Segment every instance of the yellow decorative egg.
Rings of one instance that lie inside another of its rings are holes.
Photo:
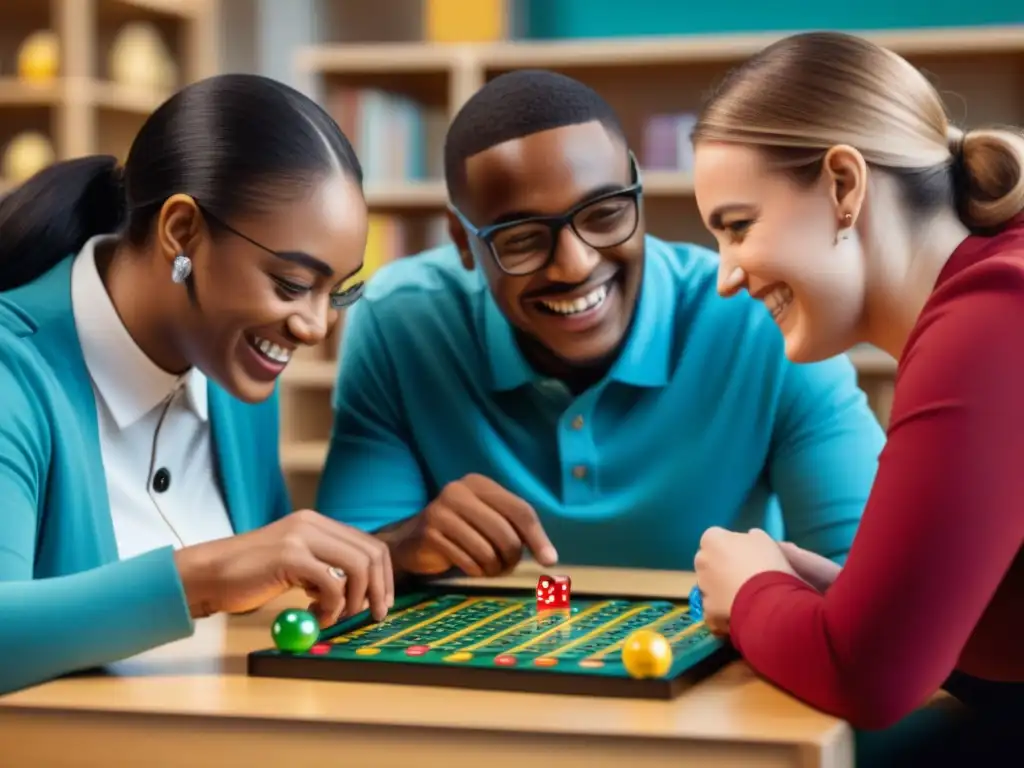
[[[171,54],[156,26],[148,22],[132,21],[120,28],[109,48],[108,65],[111,78],[121,85],[160,91],[169,91],[175,89],[178,78],[178,71]]]
[[[48,30],[41,30],[32,33],[23,41],[18,50],[17,61],[17,70],[19,77],[26,81],[37,82],[46,82],[58,76],[60,65],[60,42],[56,33]]]
[[[663,635],[651,630],[642,629],[636,631],[629,635],[624,643],[621,654],[623,664],[627,672],[634,678],[649,678],[665,676],[671,668],[673,656],[671,646]]]
[[[51,143],[48,138],[39,133],[30,131],[17,134],[8,144],[3,153],[2,171],[5,182],[12,184],[20,184],[44,168],[52,164],[56,158],[55,152]]]

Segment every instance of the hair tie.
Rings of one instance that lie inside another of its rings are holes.
[[[947,132],[947,140],[948,148],[954,162],[962,162],[966,133],[958,128],[950,127]]]
[[[954,205],[962,219],[966,216],[970,193],[970,181],[965,161],[964,148],[967,135],[963,130],[950,126],[947,132],[947,141],[951,157],[950,162],[950,169]]]

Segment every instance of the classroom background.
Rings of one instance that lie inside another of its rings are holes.
[[[135,131],[155,107],[182,84],[219,72],[257,72],[282,80],[314,96],[333,114],[356,147],[365,169],[367,196],[372,212],[366,271],[446,241],[441,150],[446,123],[465,100],[488,79],[515,68],[538,67],[560,70],[597,88],[619,112],[644,171],[648,230],[660,237],[715,245],[698,221],[690,177],[689,129],[705,92],[733,65],[783,34],[810,28],[848,30],[868,35],[905,56],[928,73],[945,98],[953,118],[965,127],[991,122],[1024,125],[1024,7],[1019,0],[865,0],[848,4],[727,0],[699,4],[657,0],[0,0],[0,192],[52,161],[98,152],[125,157]],[[311,504],[331,428],[330,403],[339,343],[337,334],[329,342],[294,359],[284,376],[282,392],[282,457],[297,506]],[[871,348],[851,352],[862,385],[882,424],[887,422],[895,362]]]

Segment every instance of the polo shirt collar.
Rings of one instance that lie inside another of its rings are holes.
[[[187,405],[203,421],[208,419],[207,378],[194,367],[181,377],[162,370],[140,349],[125,328],[100,278],[96,264],[95,249],[108,238],[100,236],[89,240],[76,258],[72,268],[71,287],[74,318],[87,368],[96,389],[120,429],[129,427],[166,400],[180,387],[184,387]]]
[[[668,383],[676,304],[673,278],[664,262],[665,255],[656,240],[645,237],[644,269],[635,317],[624,347],[607,378],[638,387],[661,387]],[[531,367],[519,349],[512,326],[504,316],[485,284],[485,302],[483,314],[483,332],[491,377],[491,388],[496,391],[510,391],[541,378]]]

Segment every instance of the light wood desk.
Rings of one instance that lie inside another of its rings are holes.
[[[6,765],[63,766],[217,767],[330,766],[406,768],[553,765],[558,768],[676,766],[747,768],[849,768],[852,764],[852,733],[847,724],[814,711],[754,677],[744,663],[736,662],[671,702],[493,692],[403,686],[247,678],[245,653],[272,645],[268,629],[275,612],[289,605],[304,605],[301,594],[249,615],[201,620],[193,637],[117,664],[107,675],[67,678],[0,698],[0,737]],[[686,596],[694,579],[687,573],[566,568],[576,590],[672,597]],[[494,582],[535,588],[536,567],[526,563],[515,575]]]

